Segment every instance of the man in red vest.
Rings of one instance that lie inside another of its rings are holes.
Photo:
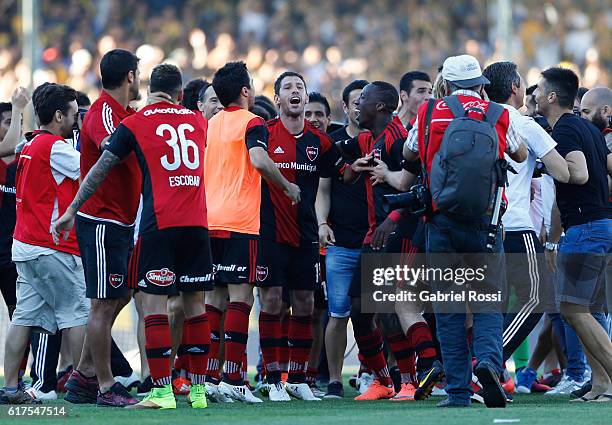
[[[80,165],[79,153],[64,138],[70,138],[78,115],[75,90],[67,86],[49,83],[45,83],[34,91],[33,98],[34,109],[40,126],[38,130],[26,136],[28,140],[20,155],[16,175],[16,225],[13,238],[12,258],[16,265],[18,274],[17,306],[6,339],[4,371],[5,388],[2,402],[13,404],[26,404],[37,402],[17,386],[17,377],[22,355],[32,331],[54,334],[58,329],[64,330],[70,345],[74,364],[78,364],[89,310],[89,303],[85,296],[85,281],[76,236],[74,231],[56,245],[50,232],[51,223],[65,211],[79,187]]]

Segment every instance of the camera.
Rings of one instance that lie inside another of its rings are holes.
[[[418,216],[424,215],[429,211],[431,204],[431,196],[427,188],[422,184],[413,185],[409,192],[394,194],[384,195],[383,206],[384,211],[388,213],[394,210],[402,208],[407,209],[412,214]]]

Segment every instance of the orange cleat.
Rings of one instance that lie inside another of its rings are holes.
[[[513,394],[515,391],[515,387],[516,389],[515,383],[512,377],[508,377],[508,378],[504,383],[503,381],[502,386],[507,393]]]
[[[287,382],[288,378],[288,372],[282,372],[281,375],[281,381],[283,382]]]
[[[402,383],[400,392],[395,395],[390,401],[415,401],[414,395],[416,391],[415,386],[411,383]]]
[[[188,395],[190,391],[190,385],[191,383],[189,379],[183,377],[179,377],[175,379],[174,379],[172,383],[173,393],[176,395]]]
[[[366,401],[384,399],[390,399],[396,395],[395,391],[392,385],[388,387],[381,384],[377,378],[373,382],[364,393],[354,398],[354,400],[359,401]]]

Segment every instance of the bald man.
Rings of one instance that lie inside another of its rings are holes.
[[[605,87],[598,87],[589,90],[583,97],[581,101],[580,109],[582,117],[590,121],[604,133],[608,149],[612,151],[612,89]]]

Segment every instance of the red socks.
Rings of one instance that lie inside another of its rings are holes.
[[[377,329],[363,335],[355,335],[359,350],[364,359],[366,366],[375,372],[381,384],[387,386],[392,385],[392,381],[390,377],[388,367],[383,352],[383,341],[382,336],[379,330]]]
[[[427,372],[433,365],[434,360],[437,358],[437,354],[431,332],[426,322],[417,322],[409,328],[406,334],[407,339],[410,341],[410,347],[414,349],[418,358],[417,365],[419,372]]]
[[[274,315],[261,311],[259,318],[260,343],[263,359],[263,363],[267,374],[268,382],[273,384],[281,381],[281,370],[279,360],[279,347],[281,343],[281,328],[280,315]]]
[[[306,381],[309,385],[316,384],[317,377],[318,373],[317,368],[308,367],[306,373]]]
[[[156,314],[150,315],[144,317],[145,324],[146,354],[152,380],[155,386],[160,386],[171,384],[171,361],[170,359],[172,348],[169,324],[167,315]]]
[[[184,323],[183,336],[181,347],[188,361],[188,365],[187,369],[189,373],[189,378],[193,384],[204,384],[207,368],[207,363],[210,344],[210,329],[208,319],[206,313],[186,319]]]
[[[287,312],[281,322],[281,337],[280,344],[278,350],[278,358],[281,370],[282,373],[287,373],[289,368],[289,359],[290,357],[288,341],[290,322],[289,315]]]
[[[312,334],[312,315],[304,316],[297,316],[291,315],[289,321],[289,331],[288,342],[290,354],[288,382],[293,383],[304,383],[306,378],[306,371],[313,339]]]
[[[409,340],[402,332],[388,336],[387,341],[389,342],[390,348],[396,360],[401,376],[402,383],[406,383],[415,382],[416,380],[415,354],[414,349],[410,344]]]
[[[244,354],[246,350],[248,335],[249,315],[251,306],[245,303],[235,302],[229,302],[224,325],[225,345],[225,361],[224,368],[225,376],[232,382],[242,382],[242,363]]]
[[[206,310],[208,318],[210,330],[210,347],[206,375],[216,381],[220,380],[220,368],[219,355],[221,330],[221,321],[223,314],[223,312],[212,305],[206,304]]]

